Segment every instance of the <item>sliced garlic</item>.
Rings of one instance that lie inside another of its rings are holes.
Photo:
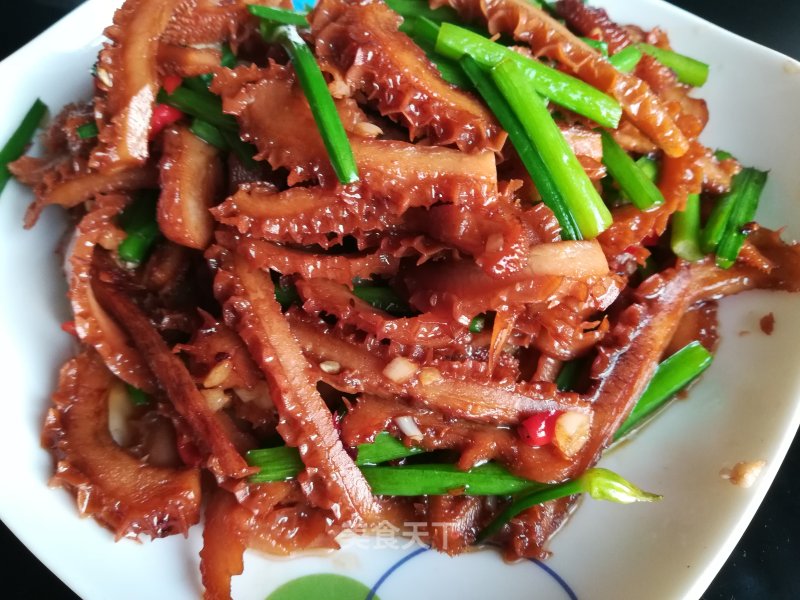
[[[590,414],[574,411],[568,411],[561,414],[556,421],[554,431],[553,443],[562,453],[565,457],[570,458],[579,452],[589,439],[591,420]]]
[[[227,378],[231,372],[233,367],[231,359],[226,359],[217,363],[209,372],[203,381],[203,388],[212,388],[219,387]]]
[[[324,372],[328,374],[338,374],[341,370],[341,364],[338,362],[330,360],[327,360],[320,363],[319,364],[320,369]]]
[[[215,412],[225,407],[230,401],[230,397],[226,394],[224,390],[218,387],[207,389],[201,390],[201,393],[204,397],[210,409]]]
[[[406,436],[416,441],[420,441],[424,438],[422,431],[420,430],[413,417],[406,415],[397,417],[394,420],[401,432]]]
[[[384,367],[383,374],[390,380],[398,384],[407,382],[418,372],[418,365],[409,359],[402,357],[396,357]]]
[[[422,385],[427,385],[439,382],[443,380],[443,376],[439,370],[433,367],[424,367],[420,372],[419,376],[419,380]]]

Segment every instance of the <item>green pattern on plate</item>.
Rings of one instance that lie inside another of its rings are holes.
[[[289,581],[278,588],[268,596],[265,600],[307,600],[311,599],[318,600],[364,600],[371,590],[361,582],[346,576],[331,574],[316,574],[305,576]],[[374,596],[374,600],[379,600],[378,596]]]

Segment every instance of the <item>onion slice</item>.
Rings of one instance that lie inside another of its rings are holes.
[[[585,278],[595,276],[603,276],[609,274],[609,265],[600,245],[595,239],[590,241],[564,241],[536,245],[530,249],[528,269],[533,275],[551,275],[580,278]]]

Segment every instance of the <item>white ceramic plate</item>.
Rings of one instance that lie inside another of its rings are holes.
[[[528,562],[507,566],[491,550],[452,558],[381,539],[352,541],[340,553],[276,561],[247,553],[245,575],[234,580],[235,599],[262,599],[283,583],[306,574],[335,573],[363,582],[362,591],[336,594],[330,579],[311,593],[298,592],[283,598],[368,598],[371,587],[384,600],[404,599],[410,591],[419,599],[452,598],[678,598],[699,596],[730,553],[769,487],[800,421],[800,372],[797,367],[795,332],[800,324],[800,296],[755,292],[722,302],[722,342],[714,364],[687,400],[679,401],[631,443],[609,454],[602,462],[647,489],[664,493],[665,501],[654,505],[621,506],[587,501],[552,542],[553,558],[544,565]],[[196,598],[200,593],[198,571],[199,527],[186,539],[176,537],[142,544],[125,541],[115,544],[111,535],[92,521],[78,519],[73,498],[64,491],[47,488],[51,459],[39,446],[39,432],[60,363],[71,353],[70,337],[60,331],[59,323],[69,318],[63,280],[54,250],[64,224],[57,209],[48,210],[34,231],[23,231],[20,224],[30,193],[12,181],[0,201],[0,370],[7,389],[0,426],[0,470],[4,476],[0,517],[33,552],[80,596],[87,599]],[[800,92],[800,64],[731,34],[658,0],[603,0],[615,20],[668,29],[675,49],[710,63],[713,74],[701,93],[710,104],[711,120],[703,139],[707,145],[729,149],[745,163],[772,170],[758,219],[772,228],[787,223],[787,238],[800,235],[800,122],[795,115]],[[115,2],[91,0],[0,65],[0,78],[8,92],[0,96],[0,141],[7,138],[37,95],[55,110],[74,99],[89,97],[89,71],[101,42],[100,33],[111,20]],[[753,459],[765,459],[768,465],[755,486],[746,490],[732,486],[717,475],[722,467]],[[772,310],[777,326],[771,338],[760,332],[757,319]]]

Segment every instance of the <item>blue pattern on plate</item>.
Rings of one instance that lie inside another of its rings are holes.
[[[430,548],[422,547],[413,551],[395,563],[383,574],[373,586],[364,600],[375,600],[377,592],[379,589],[392,574],[406,563],[417,556],[430,550]],[[561,576],[543,562],[532,558],[527,559],[539,567],[557,583],[563,590],[566,594],[569,600],[579,600],[576,594]]]

